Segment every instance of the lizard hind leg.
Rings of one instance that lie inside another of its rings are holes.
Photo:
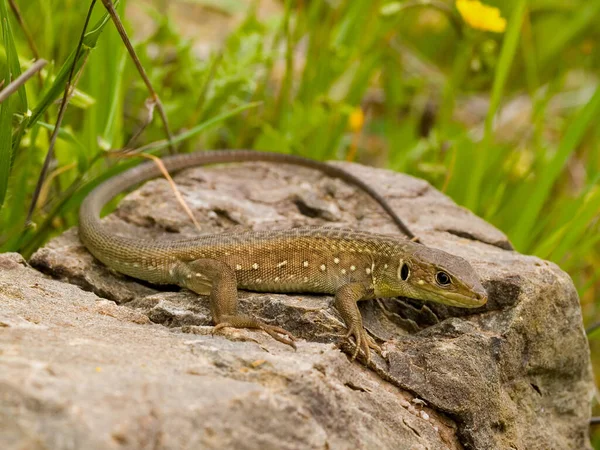
[[[216,326],[214,332],[226,327],[256,329],[262,330],[278,341],[296,348],[293,335],[285,329],[267,324],[253,317],[239,314],[238,309],[237,284],[235,271],[224,262],[213,259],[199,259],[191,261],[178,263],[174,272],[178,284],[201,295],[209,295],[211,315]]]

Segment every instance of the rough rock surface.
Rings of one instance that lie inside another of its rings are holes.
[[[514,252],[502,233],[456,205],[426,183],[401,174],[346,163],[345,168],[366,179],[382,193],[425,243],[470,259],[490,293],[487,306],[473,311],[408,301],[391,300],[364,302],[361,306],[367,329],[385,342],[384,358],[376,357],[369,368],[349,360],[335,345],[344,328],[328,297],[241,293],[241,309],[287,329],[300,338],[297,352],[258,332],[231,330],[212,336],[207,300],[185,291],[149,286],[110,272],[83,250],[74,229],[53,240],[31,258],[30,265],[60,280],[43,276],[14,255],[0,255],[0,439],[12,448],[309,449],[582,449],[589,448],[587,423],[594,386],[576,291],[569,277],[553,264]],[[301,168],[254,163],[187,170],[176,177],[183,195],[206,232],[218,232],[231,227],[261,229],[323,224],[398,234],[380,208],[350,186]],[[116,213],[107,218],[116,231],[151,238],[175,238],[197,234],[163,180],[152,181],[125,198]]]

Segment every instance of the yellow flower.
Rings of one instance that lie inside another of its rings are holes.
[[[506,25],[506,19],[501,16],[498,8],[485,5],[478,0],[456,0],[456,6],[464,21],[473,28],[486,31],[501,33],[505,31]]]
[[[348,123],[349,127],[353,132],[357,132],[361,130],[364,124],[364,114],[361,107],[356,107],[349,116]]]

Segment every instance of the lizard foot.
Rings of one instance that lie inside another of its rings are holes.
[[[236,328],[259,329],[264,331],[276,340],[292,347],[296,350],[295,338],[292,334],[283,328],[267,324],[257,319],[247,316],[223,316],[219,322],[213,329],[213,333],[214,333],[223,328],[228,327]]]
[[[350,328],[344,338],[350,340],[350,338],[354,338],[355,344],[355,350],[351,358],[351,361],[354,361],[358,355],[360,349],[362,350],[366,358],[367,364],[370,362],[370,348],[381,354],[382,350],[378,344],[370,337],[362,326],[357,325]]]

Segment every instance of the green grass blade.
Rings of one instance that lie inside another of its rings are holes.
[[[123,163],[103,171],[101,175],[90,182],[85,183],[78,188],[76,192],[62,199],[57,206],[40,227],[38,232],[29,235],[20,242],[20,249],[25,255],[29,255],[38,247],[42,244],[47,237],[48,230],[52,217],[63,215],[77,207],[90,190],[100,182],[127,168],[137,164],[137,162],[127,161]],[[173,137],[173,143],[179,143],[191,138],[211,127],[246,110],[253,108],[261,104],[261,102],[256,102],[244,105],[222,114],[200,124],[185,132]],[[165,139],[142,147],[145,152],[155,151],[169,147],[169,144]]]
[[[0,105],[0,209],[3,206],[8,186],[8,180],[10,175],[12,159],[12,118],[14,110],[14,99],[9,98]]]
[[[213,126],[246,110],[259,106],[263,102],[253,102],[239,107],[217,116],[173,137],[172,141],[175,145],[195,136]],[[147,145],[143,147],[143,151],[151,151],[160,150],[169,147],[170,144],[166,140],[162,140]]]
[[[541,65],[545,65],[558,56],[563,49],[577,36],[594,22],[598,23],[598,17],[600,13],[600,1],[586,1],[580,3],[576,9],[574,7],[575,15],[571,20],[565,21],[565,25],[557,30],[550,41],[546,43],[541,49],[539,58]]]
[[[572,215],[563,222],[562,226],[560,226],[534,249],[534,253],[543,258],[555,261],[561,261],[569,253],[579,246],[586,231],[597,215],[600,210],[600,189],[589,189],[588,192],[580,195],[577,199],[569,199],[570,202],[575,202],[576,209]]]
[[[28,127],[33,126],[41,118],[44,113],[57,99],[63,95],[66,83],[75,57],[76,49],[74,49],[61,67],[54,81],[34,109],[28,123]],[[104,28],[111,18],[107,12],[92,28],[84,37],[82,47],[77,59],[74,73],[78,72],[91,51],[96,47],[99,38]],[[113,4],[117,5],[120,0],[116,0]]]
[[[35,231],[30,230],[16,242],[11,243],[12,247],[6,246],[4,248],[17,249],[27,258],[47,240],[53,229],[52,222],[55,217],[61,217],[66,215],[71,212],[75,212],[83,200],[89,193],[94,188],[102,182],[138,164],[140,161],[132,160],[126,160],[103,171],[104,172],[89,181],[87,176],[82,176],[81,179],[67,190],[68,195],[64,195],[57,200],[56,204]]]
[[[514,60],[521,33],[522,25],[526,9],[527,0],[518,0],[515,5],[514,9],[508,23],[507,29],[497,67],[495,73],[491,96],[489,109],[485,121],[485,131],[484,138],[481,148],[483,152],[485,151],[492,139],[493,127],[493,122],[501,102],[502,96],[505,90],[507,79]],[[471,176],[465,204],[469,208],[475,210],[479,204],[482,183],[487,169],[487,158],[485,153],[480,153],[475,160],[475,166]]]
[[[71,130],[64,128],[60,128],[57,137],[62,140],[71,144],[76,150],[76,155],[74,155],[78,160],[78,166],[80,171],[84,171],[87,166],[86,149],[82,142],[73,134]],[[55,126],[53,125],[40,121],[36,124],[41,127],[49,130],[53,133]]]
[[[14,112],[18,110],[27,111],[27,99],[24,86],[22,84],[17,91],[18,95],[15,99],[13,95],[0,104],[0,209],[3,206],[6,196],[13,158],[12,137],[12,121]],[[2,31],[2,42],[5,50],[7,62],[3,76],[5,86],[19,76],[21,72],[18,57],[10,24],[6,2],[5,0],[0,0],[0,16]]]
[[[117,125],[120,118],[116,113],[121,113],[121,105],[123,97],[123,76],[128,54],[124,51],[122,51],[116,68],[117,72],[116,80],[112,89],[106,122],[102,135],[103,140],[108,143],[111,148],[113,146],[116,136]]]
[[[598,86],[592,98],[573,120],[568,127],[564,137],[555,154],[543,170],[539,170],[539,177],[536,184],[528,198],[519,217],[509,235],[517,248],[525,248],[529,242],[529,238],[544,204],[549,200],[554,183],[571,155],[576,150],[589,126],[600,116],[600,86]]]
[[[0,19],[2,20],[3,40],[6,56],[7,64],[10,76],[10,80],[5,80],[5,86],[7,81],[12,81],[21,75],[21,69],[12,30],[10,23],[6,2],[6,0],[0,0]],[[28,107],[25,85],[24,84],[19,87],[17,91],[20,102],[19,107],[15,110],[18,112],[26,112]]]

